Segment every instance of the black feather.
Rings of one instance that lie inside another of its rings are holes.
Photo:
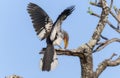
[[[30,16],[32,20],[33,25],[35,29],[35,30],[37,33],[37,34],[41,33],[39,31],[42,27],[46,27],[44,26],[49,22],[53,22],[51,21],[46,22],[46,19],[49,19],[49,17],[47,13],[40,7],[37,5],[33,3],[29,3],[27,7],[27,10],[30,15]]]
[[[52,44],[48,44],[46,50],[44,54],[43,60],[43,64],[42,71],[50,71],[51,69],[51,63],[53,62],[54,50],[54,46]]]
[[[71,6],[65,9],[58,17],[56,21],[61,20],[62,21],[66,19],[68,15],[69,16],[74,10],[75,8],[74,4],[73,6]]]

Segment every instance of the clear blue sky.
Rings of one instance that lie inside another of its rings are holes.
[[[43,8],[53,20],[54,21],[61,12],[67,7],[73,5],[77,6],[76,7],[75,11],[63,22],[62,27],[68,32],[70,36],[70,40],[68,49],[72,49],[76,48],[82,44],[88,42],[97,24],[99,19],[95,17],[89,15],[87,12],[88,7],[90,6],[87,0],[0,0],[0,78],[4,78],[6,76],[14,74],[22,76],[25,78],[80,78],[80,72],[81,72],[79,60],[77,57],[65,56],[60,56],[58,57],[59,61],[59,64],[56,69],[50,72],[43,72],[39,69],[39,65],[40,55],[38,54],[41,49],[46,46],[45,41],[41,42],[37,37],[32,25],[31,20],[26,10],[27,9],[27,5],[30,1],[37,4]],[[99,53],[93,54],[94,58],[94,69],[96,68],[98,64],[106,58],[109,58],[112,54],[114,52],[120,55],[120,44],[116,43],[115,43],[108,46],[107,47]],[[116,78],[120,77],[120,66],[116,66],[118,67],[110,67],[105,70],[99,78]],[[116,37],[120,38],[120,34],[117,33],[108,26],[106,26],[103,35],[106,36],[111,39],[111,38]],[[120,2],[119,0],[115,0],[114,4],[118,7],[120,7]],[[95,12],[100,12],[99,8],[92,7]],[[115,25],[117,25],[114,19],[112,17],[111,22]]]

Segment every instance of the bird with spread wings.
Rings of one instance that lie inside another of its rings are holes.
[[[67,8],[58,16],[57,20],[53,23],[52,19],[48,16],[48,15],[42,8],[37,5],[33,3],[29,3],[27,7],[27,10],[30,15],[31,19],[32,19],[33,27],[34,27],[37,34],[40,39],[42,40],[46,39],[47,46],[42,59],[41,60],[41,65],[40,63],[42,71],[49,71],[55,68],[57,63],[58,63],[57,60],[56,53],[54,47],[56,45],[60,47],[60,44],[63,39],[64,43],[64,48],[66,49],[68,45],[69,36],[67,32],[66,31],[61,29],[61,25],[64,20],[74,11],[75,7],[76,6],[71,6]]]

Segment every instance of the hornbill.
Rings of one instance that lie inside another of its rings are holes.
[[[27,8],[28,12],[29,13],[32,20],[33,24],[34,27],[36,32],[37,32],[38,37],[42,40],[46,39],[47,46],[45,51],[44,54],[44,55],[41,61],[41,64],[42,68],[41,66],[42,71],[49,71],[55,67],[52,66],[56,66],[55,64],[57,63],[57,59],[55,49],[54,51],[54,46],[56,45],[60,46],[61,41],[64,40],[64,46],[65,44],[64,48],[66,48],[68,44],[68,41],[69,37],[66,31],[62,30],[61,27],[62,22],[73,12],[75,6],[71,6],[67,8],[58,16],[57,20],[53,23],[53,22],[46,12],[40,7],[37,5],[33,3],[29,3]]]

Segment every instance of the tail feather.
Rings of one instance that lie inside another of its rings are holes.
[[[53,62],[54,48],[54,46],[52,45],[47,45],[47,46],[46,50],[44,54],[43,61],[42,71],[50,71],[51,67],[51,63]]]
[[[43,71],[49,71],[55,69],[55,68],[57,65],[58,64],[56,52],[55,53],[54,46],[52,45],[48,45],[44,54],[43,58],[41,58],[40,63],[40,67],[42,70]]]
[[[43,58],[40,58],[40,68],[42,71],[43,62]]]
[[[58,63],[58,60],[57,55],[55,50],[54,53],[53,62],[51,64],[51,70],[53,70],[57,67]]]

